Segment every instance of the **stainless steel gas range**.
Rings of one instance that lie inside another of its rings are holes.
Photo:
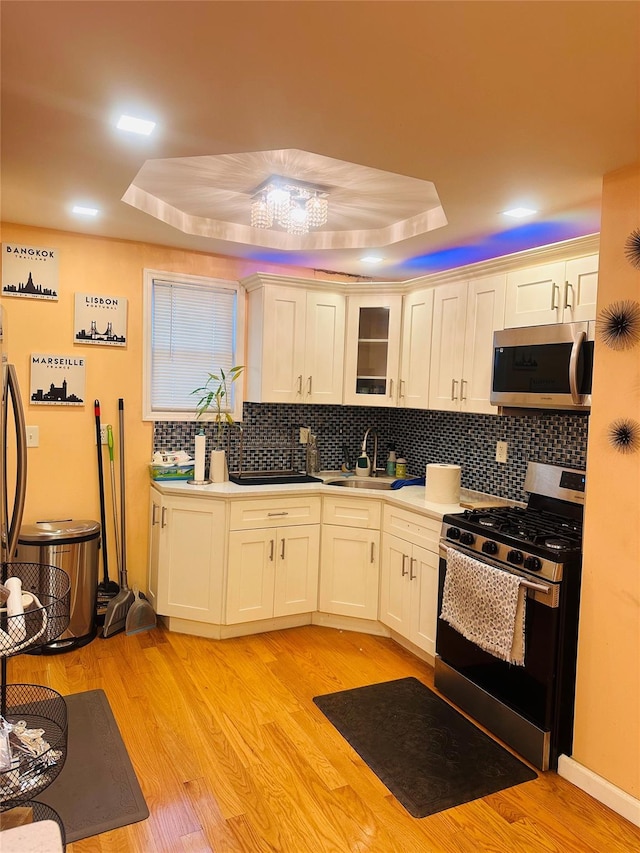
[[[496,507],[444,515],[440,547],[438,623],[436,645],[435,685],[442,693],[535,766],[543,770],[557,767],[558,754],[571,754],[572,744],[582,544],[582,522],[586,483],[585,471],[538,463],[529,463],[524,488],[530,495],[526,506]],[[524,593],[524,665],[515,665],[484,650],[442,618],[441,608],[448,561],[455,560],[455,552],[471,557],[470,567],[482,573],[484,565],[518,577]]]

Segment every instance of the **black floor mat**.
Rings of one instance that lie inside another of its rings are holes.
[[[411,677],[315,697],[313,701],[336,728],[413,817],[421,818],[536,778],[536,773],[487,735],[415,678]]]
[[[64,697],[67,704],[68,724],[68,742],[66,762],[58,777],[38,796],[38,800],[48,805],[57,812],[63,823],[68,843],[145,819],[149,813],[136,776],[106,696],[102,690],[93,690]]]

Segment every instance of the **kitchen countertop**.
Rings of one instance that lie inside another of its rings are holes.
[[[323,495],[338,494],[381,499],[388,503],[411,510],[416,510],[432,518],[441,519],[444,514],[463,512],[466,507],[457,504],[444,504],[427,501],[425,495],[425,486],[407,486],[394,490],[340,487],[326,485],[326,480],[337,479],[343,476],[340,471],[322,471],[315,475],[325,482],[300,483],[274,484],[255,486],[240,485],[230,482],[202,485],[193,485],[185,481],[151,481],[161,494],[197,497],[233,498],[279,497],[290,495],[318,494]],[[461,489],[461,502],[480,506],[486,501],[486,505],[515,505],[513,501],[474,491]],[[396,478],[378,477],[374,479],[392,482]]]

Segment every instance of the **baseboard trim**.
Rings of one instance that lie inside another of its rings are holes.
[[[558,774],[608,807],[640,828],[640,801],[568,756],[560,755],[558,762]]]

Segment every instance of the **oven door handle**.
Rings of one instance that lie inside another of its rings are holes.
[[[582,401],[582,397],[579,393],[578,384],[578,364],[581,351],[586,338],[586,334],[583,330],[574,341],[571,352],[569,367],[569,383],[572,400],[575,405],[581,405]]]
[[[446,561],[448,548],[477,560],[477,562],[484,563],[502,571],[515,575],[521,579],[521,585],[534,592],[539,592],[545,595],[550,595],[555,591],[552,587],[532,582],[528,580],[519,572],[508,567],[502,566],[484,556],[479,560],[472,554],[446,541],[441,541],[439,551],[442,558]]]

